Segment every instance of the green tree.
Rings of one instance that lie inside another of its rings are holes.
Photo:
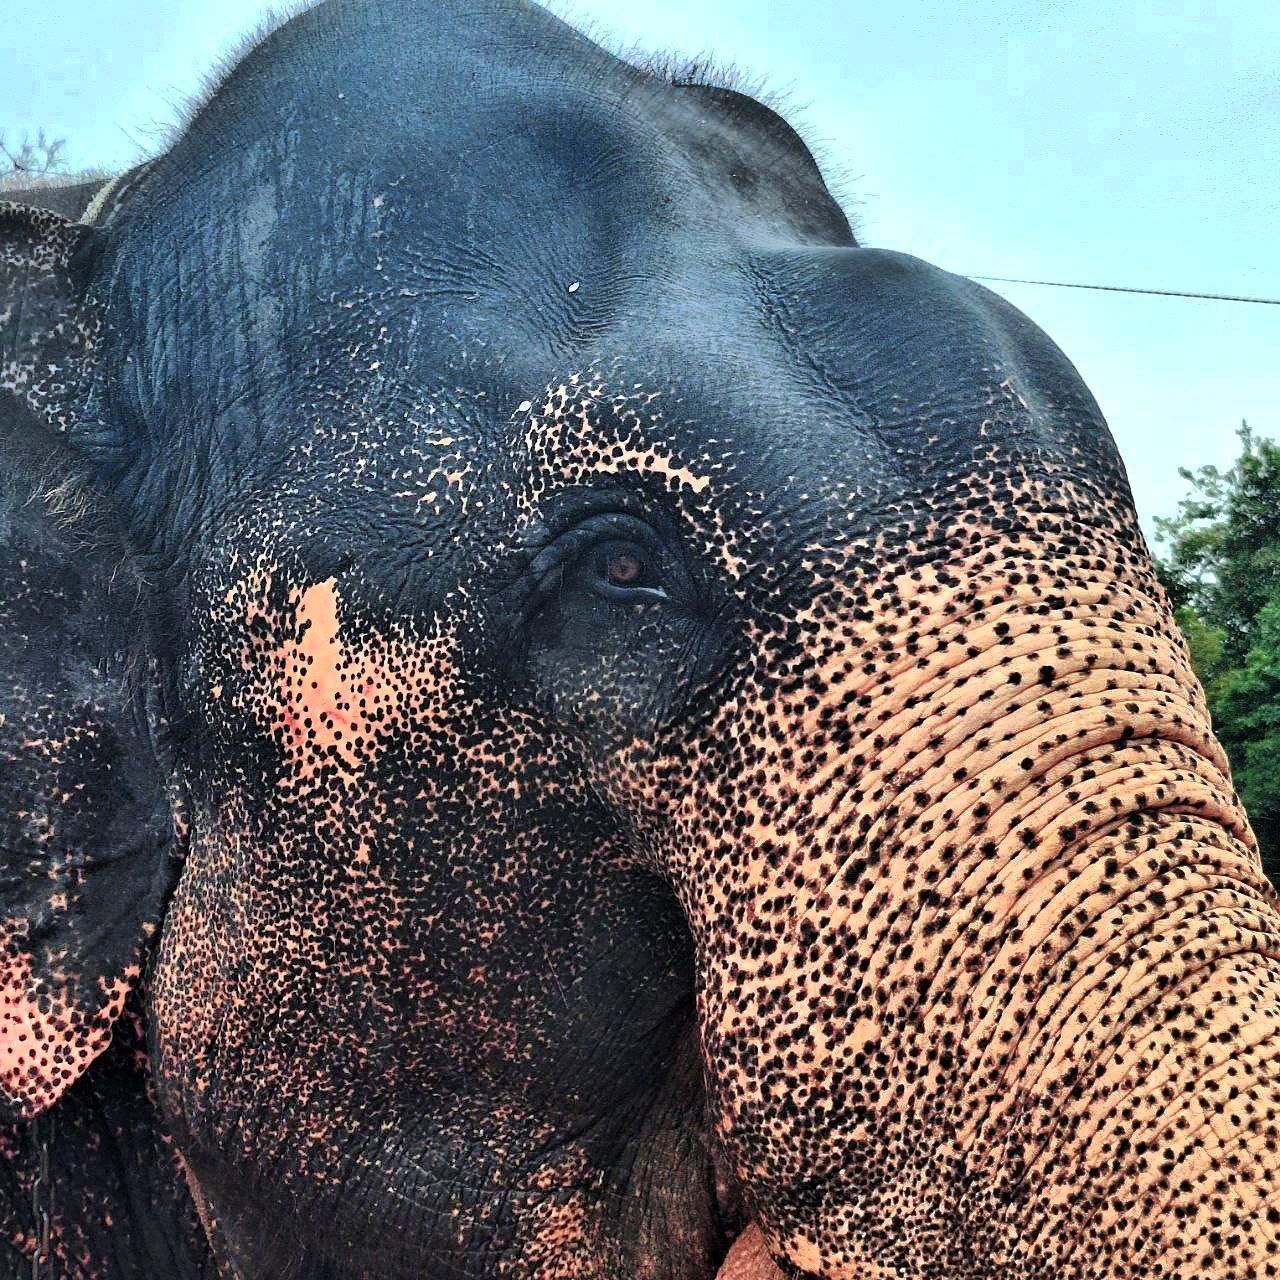
[[[1179,469],[1191,489],[1174,516],[1156,520],[1157,541],[1169,545],[1157,566],[1191,650],[1193,665],[1206,690],[1217,733],[1229,755],[1236,785],[1262,845],[1264,861],[1274,878],[1280,870],[1280,445],[1256,436],[1244,422],[1240,427],[1241,454],[1230,468]]]
[[[1239,457],[1226,472],[1212,466],[1178,470],[1193,491],[1181,501],[1176,516],[1156,520],[1157,540],[1171,545],[1161,565],[1162,577],[1176,607],[1190,606],[1209,626],[1222,632],[1223,659],[1234,666],[1242,663],[1250,647],[1258,615],[1267,602],[1280,597],[1280,447],[1270,440],[1256,438],[1245,422],[1238,433],[1243,448]]]
[[[1215,727],[1232,761],[1233,776],[1263,850],[1268,869],[1274,875],[1280,864],[1280,598],[1265,605],[1257,617],[1253,643],[1242,666],[1223,672],[1214,684],[1213,705]]]

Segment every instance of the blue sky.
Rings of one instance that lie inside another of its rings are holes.
[[[788,114],[818,150],[865,243],[908,251],[960,272],[1280,297],[1280,0],[643,0],[561,0],[556,10],[623,44],[718,55],[789,98]],[[1231,460],[1241,417],[1261,433],[1280,438],[1280,308],[994,285],[1045,328],[1075,361],[1106,412],[1129,469],[1143,522],[1173,509],[1184,488],[1176,467]],[[10,143],[41,126],[68,139],[71,163],[118,168],[155,149],[181,103],[226,50],[268,11],[252,0],[65,0],[43,4],[9,0],[0,55],[0,128]]]

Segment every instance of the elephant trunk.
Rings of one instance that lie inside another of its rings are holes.
[[[697,939],[704,1041],[716,1123],[774,1253],[806,1275],[858,1280],[904,1276],[1110,1278],[1279,1275],[1280,918],[1184,649],[1139,537],[1084,540],[1045,510],[1015,535],[982,531],[905,562],[896,578],[856,579],[818,593],[797,623],[806,655],[757,713],[719,726],[726,741],[750,722],[757,753],[742,775],[759,784],[729,839],[702,846],[698,894],[687,893]]]

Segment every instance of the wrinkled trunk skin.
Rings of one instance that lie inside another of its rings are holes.
[[[807,1275],[853,1280],[924,1277],[1042,1280],[1249,1279],[1280,1274],[1276,1219],[1280,1218],[1280,918],[1174,624],[1128,505],[1068,474],[1030,475],[996,493],[991,475],[958,481],[943,500],[918,504],[874,542],[813,553],[811,595],[774,639],[693,756],[667,759],[645,790],[673,834],[663,850],[695,926],[701,1019],[715,1121],[775,1256]],[[766,1276],[767,1266],[742,1262],[741,1276]],[[734,777],[738,799],[726,802],[723,778]],[[706,812],[725,815],[709,834]]]

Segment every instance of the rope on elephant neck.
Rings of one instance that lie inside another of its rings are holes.
[[[31,1133],[36,1152],[37,1165],[31,1191],[32,1215],[36,1233],[36,1246],[31,1256],[31,1280],[55,1280],[53,1257],[50,1241],[51,1225],[54,1216],[53,1187],[49,1166],[49,1154],[55,1131],[53,1114],[37,1114],[31,1123]]]
[[[1120,286],[976,275],[970,275],[970,279],[986,282],[1016,283],[1021,284],[1160,296],[1259,304],[1264,305],[1280,305],[1280,299],[1248,296]]]

